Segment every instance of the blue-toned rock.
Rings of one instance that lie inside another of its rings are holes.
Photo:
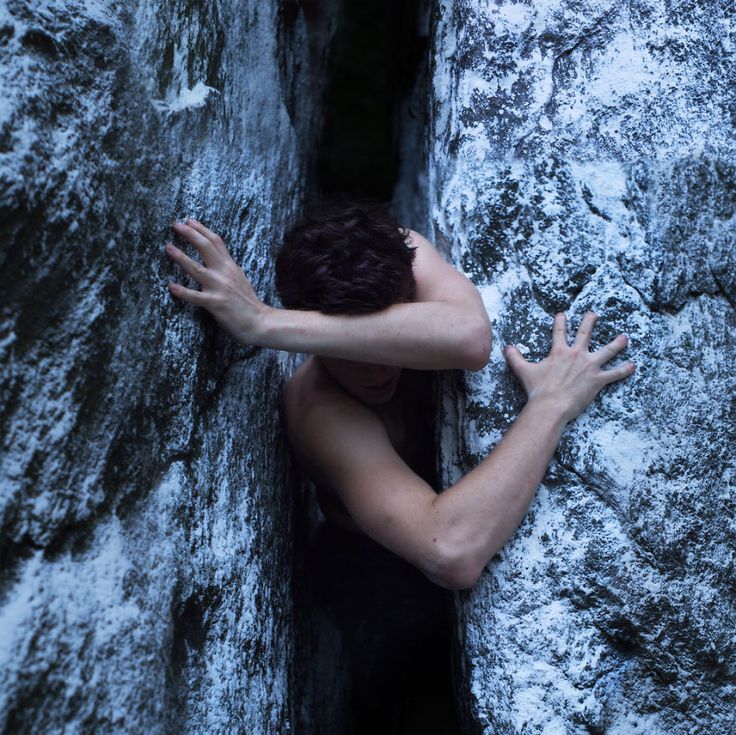
[[[493,323],[495,342],[491,363],[483,372],[445,381],[440,459],[446,486],[490,452],[523,405],[523,394],[506,369],[500,349],[511,342],[534,361],[549,351],[553,313],[565,309],[575,330],[586,309],[597,311],[593,350],[625,331],[631,342],[621,360],[632,359],[639,368],[633,377],[609,387],[565,432],[558,453],[519,530],[489,564],[479,585],[458,597],[459,698],[469,733],[653,733],[732,732],[736,705],[734,606],[736,391],[736,226],[735,86],[736,26],[728,3],[602,0],[525,2],[443,0],[434,4],[432,68],[428,84],[428,163],[413,175],[426,182],[424,206],[435,238],[479,286]]]

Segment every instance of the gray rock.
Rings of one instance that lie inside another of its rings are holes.
[[[289,493],[294,486],[278,424],[278,391],[292,364],[285,356],[234,346],[204,314],[170,300],[165,285],[175,272],[161,252],[172,218],[194,215],[223,235],[260,294],[272,298],[270,250],[309,187],[327,43],[333,27],[333,2],[141,3],[132,8],[102,1],[85,4],[18,2],[0,11],[1,126],[0,207],[2,456],[0,460],[0,726],[9,732],[340,732],[346,700],[342,643],[329,621],[295,610],[292,538],[304,531]],[[443,480],[449,485],[491,450],[523,404],[523,395],[506,370],[499,350],[505,341],[523,345],[531,360],[547,353],[552,313],[566,308],[575,326],[586,308],[599,312],[594,349],[625,330],[638,373],[611,387],[569,429],[524,522],[472,592],[458,595],[458,696],[469,733],[733,733],[734,685],[734,348],[736,175],[733,11],[726,2],[562,0],[486,3],[444,0],[433,5],[431,68],[406,102],[405,157],[395,203],[406,223],[430,235],[477,282],[495,326],[493,361],[483,373],[446,376],[440,437]],[[427,148],[420,147],[423,91],[428,91]],[[310,667],[303,657],[314,649],[327,653]]]
[[[235,347],[205,314],[171,300],[165,283],[180,277],[162,253],[172,219],[193,215],[222,235],[262,296],[272,297],[270,251],[305,194],[320,116],[321,73],[332,24],[330,3],[271,2],[88,4],[17,2],[0,11],[0,57],[3,91],[0,179],[2,301],[2,402],[0,634],[0,724],[5,733],[291,732],[296,711],[291,583],[292,517],[276,399],[289,362],[273,353]]]
[[[444,482],[448,485],[488,454],[523,405],[524,396],[507,371],[500,351],[505,342],[516,344],[534,361],[548,353],[554,312],[566,309],[574,330],[586,309],[599,313],[592,350],[626,331],[631,345],[617,362],[631,358],[639,365],[635,376],[607,388],[589,409],[567,428],[558,452],[520,528],[488,566],[479,585],[458,597],[460,697],[468,733],[734,733],[736,666],[734,635],[735,463],[736,253],[735,48],[732,3],[650,0],[550,0],[544,3],[444,1],[435,4],[432,70],[429,87],[428,178],[426,207],[436,240],[479,286],[493,323],[495,342],[490,366],[481,373],[446,379],[440,450]]]

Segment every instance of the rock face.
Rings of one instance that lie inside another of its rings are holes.
[[[171,300],[165,283],[180,276],[162,254],[172,219],[193,215],[222,235],[262,296],[272,295],[270,250],[303,197],[319,121],[321,73],[332,24],[331,3],[259,1],[193,4],[185,2],[77,3],[14,3],[0,12],[0,58],[3,90],[0,201],[2,228],[2,424],[0,626],[0,726],[7,733],[292,732],[294,715],[290,502],[276,400],[288,363],[273,353],[235,347],[205,315]]]
[[[592,350],[625,331],[631,344],[622,357],[638,364],[635,376],[605,389],[589,410],[567,428],[558,453],[519,530],[490,563],[478,587],[458,597],[462,701],[468,733],[734,733],[736,658],[734,603],[736,388],[736,158],[735,17],[732,3],[652,0],[546,0],[539,2],[444,0],[435,4],[432,66],[429,83],[428,212],[435,239],[478,284],[493,322],[495,341],[491,364],[483,373],[446,381],[442,438],[443,480],[447,485],[489,453],[522,406],[524,396],[506,369],[500,348],[513,342],[533,361],[548,354],[554,312],[566,309],[574,330],[587,308],[599,313]]]
[[[305,527],[296,527],[276,396],[291,362],[270,352],[236,347],[202,314],[171,300],[165,285],[176,273],[161,252],[172,219],[193,215],[221,233],[263,297],[272,296],[270,250],[305,195],[318,128],[325,53],[335,17],[333,3],[278,0],[200,4],[143,0],[132,8],[103,0],[84,4],[17,2],[0,11],[0,60],[3,91],[0,182],[2,456],[0,460],[0,722],[4,733],[272,733],[345,731],[344,651],[334,630],[294,611],[292,541]],[[519,531],[490,564],[476,589],[458,596],[458,691],[467,733],[730,733],[736,709],[734,565],[736,227],[734,16],[732,3],[683,0],[544,0],[537,2],[443,0],[422,11],[418,32],[432,35],[431,67],[406,105],[405,162],[395,201],[402,220],[431,236],[477,282],[494,323],[493,363],[483,372],[445,379],[441,439],[442,480],[448,485],[492,450],[523,404],[523,395],[505,369],[500,347],[510,341],[540,360],[549,348],[552,314],[565,308],[575,328],[586,308],[599,312],[593,348],[627,331],[637,375],[608,389],[566,432],[555,460]],[[309,668],[303,652],[318,649],[333,651]],[[421,115],[425,82],[430,103],[425,132]]]

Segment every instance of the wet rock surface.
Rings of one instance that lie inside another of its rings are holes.
[[[295,708],[292,584],[292,524],[285,448],[280,437],[277,396],[289,363],[275,353],[234,346],[204,314],[172,300],[166,282],[181,278],[162,253],[172,219],[193,216],[220,233],[262,297],[272,298],[271,249],[304,196],[320,122],[321,74],[331,26],[331,3],[271,2],[88,4],[15,2],[0,11],[0,61],[4,96],[0,157],[2,410],[0,628],[0,725],[5,733],[95,732],[292,732]]]
[[[444,485],[450,484],[492,450],[523,404],[524,394],[508,373],[500,349],[514,343],[533,361],[549,351],[553,313],[567,310],[572,336],[587,308],[599,313],[592,350],[625,331],[631,343],[617,363],[630,358],[639,365],[635,376],[605,389],[597,401],[566,430],[556,456],[519,530],[487,567],[479,585],[458,597],[460,692],[468,733],[656,733],[733,732],[736,675],[734,638],[734,490],[736,311],[736,188],[734,60],[736,37],[733,6],[725,2],[599,1],[489,2],[435,2],[429,108],[427,211],[435,239],[478,285],[493,323],[495,341],[491,363],[482,373],[448,377],[445,383],[441,459]]]

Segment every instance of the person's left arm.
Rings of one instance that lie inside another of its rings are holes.
[[[393,305],[379,312],[361,315],[327,315],[317,311],[302,311],[270,307],[259,299],[244,273],[231,258],[221,238],[197,221],[188,218],[187,224],[174,223],[175,232],[195,247],[204,262],[198,263],[170,243],[166,247],[167,254],[203,287],[201,291],[188,289],[177,283],[169,284],[170,292],[180,299],[207,309],[233,338],[242,343],[296,352],[417,369],[481,369],[488,361],[491,345],[490,322],[477,289],[465,276],[446,263],[428,240],[411,230],[411,244],[416,247],[413,269],[416,286],[416,301]]]

